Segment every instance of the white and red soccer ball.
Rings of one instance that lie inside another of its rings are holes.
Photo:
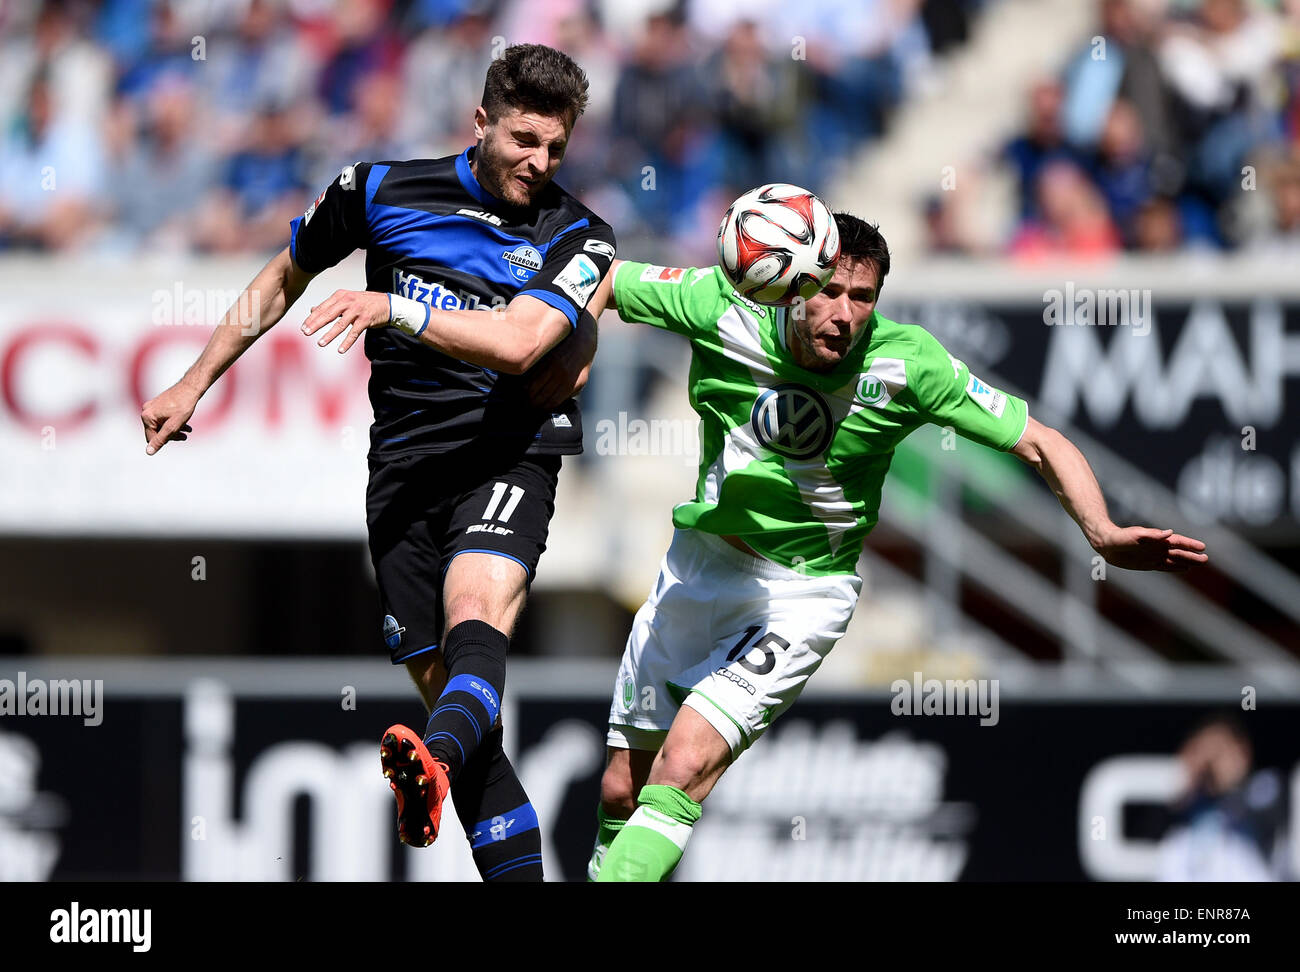
[[[816,295],[832,278],[841,248],[838,230],[829,208],[813,193],[791,184],[775,183],[752,189],[735,200],[724,215],[717,236],[718,260],[726,276],[740,294],[760,304],[785,306]]]

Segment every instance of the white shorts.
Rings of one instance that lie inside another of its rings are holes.
[[[810,676],[846,630],[862,585],[857,575],[809,576],[739,551],[715,535],[679,528],[662,563],[653,591],[636,615],[618,673],[609,720],[608,744],[615,748],[658,750],[681,704],[694,708],[728,741],[733,760],[794,702]]]

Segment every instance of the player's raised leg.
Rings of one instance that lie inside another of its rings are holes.
[[[422,736],[399,724],[386,732],[381,749],[386,774],[393,783],[399,799],[399,831],[404,841],[422,847],[437,839],[445,796],[472,756],[497,725],[505,677],[508,639],[524,603],[527,571],[519,562],[493,553],[467,552],[453,558],[447,566],[442,587],[447,630],[439,650],[444,678]]]

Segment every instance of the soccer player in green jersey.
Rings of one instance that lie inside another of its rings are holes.
[[[993,449],[1011,452],[1041,474],[1094,548],[1112,565],[1133,569],[1180,571],[1207,560],[1204,543],[1166,529],[1118,526],[1110,519],[1100,488],[1083,454],[1061,434],[1029,417],[1026,402],[983,383],[922,327],[888,320],[874,310],[889,264],[888,248],[876,228],[851,215],[836,214],[842,254],[830,283],[799,310],[758,305],[739,295],[718,268],[681,269],[618,261],[591,303],[595,316],[611,301],[622,319],[670,329],[691,341],[689,398],[700,419],[701,462],[695,497],[673,509],[675,534],[650,597],[636,615],[614,687],[597,840],[588,875],[597,881],[663,881],[677,866],[705,798],[724,772],[791,704],[848,625],[862,583],[855,572],[864,540],[877,521],[883,481],[898,442],[929,422]]]

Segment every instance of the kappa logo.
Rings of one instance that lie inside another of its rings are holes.
[[[809,459],[822,453],[830,443],[833,433],[832,415],[826,402],[815,392],[799,384],[787,383],[763,391],[755,401],[751,415],[751,426],[760,444],[787,458],[799,460]]]
[[[501,256],[511,265],[513,275],[520,281],[528,281],[542,266],[542,257],[539,251],[533,246],[525,244],[503,252]]]
[[[745,305],[758,317],[765,318],[767,315],[765,308],[733,289],[732,293],[732,297]]]

